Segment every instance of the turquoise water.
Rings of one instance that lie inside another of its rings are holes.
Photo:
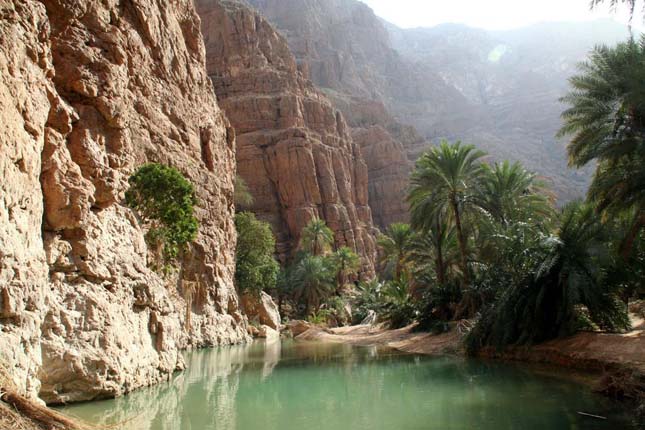
[[[479,429],[484,430],[629,429],[629,420],[618,405],[563,377],[504,363],[463,360],[452,357],[428,357],[398,353],[387,349],[328,344],[286,342],[268,345],[258,344],[193,352],[186,355],[188,370],[177,375],[170,383],[138,391],[122,398],[67,407],[64,411],[96,424],[123,423],[117,428],[149,430],[275,430],[349,429],[354,430],[435,430]],[[579,411],[608,417],[604,420],[582,416]]]

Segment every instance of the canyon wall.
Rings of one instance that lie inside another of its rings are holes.
[[[277,249],[281,260],[286,261],[297,247],[302,229],[313,217],[323,218],[334,233],[336,246],[349,246],[361,256],[363,277],[373,276],[376,251],[371,211],[368,202],[368,170],[358,145],[354,143],[343,116],[313,84],[302,75],[285,39],[263,18],[238,1],[196,0],[197,8],[201,18],[207,56],[206,65],[220,103],[237,133],[237,162],[239,174],[244,178],[255,200],[252,209],[260,218],[270,222],[277,237]]]
[[[404,202],[411,165],[407,159],[414,159],[427,146],[427,142],[412,127],[401,124],[391,113],[391,107],[397,97],[418,97],[416,71],[400,60],[398,53],[390,46],[388,33],[371,9],[361,2],[338,0],[250,0],[251,4],[271,21],[285,37],[302,70],[330,99],[336,108],[342,111],[357,141],[363,148],[369,172],[369,200],[375,222],[382,230],[391,223],[407,220],[407,208]]]
[[[507,31],[490,31],[454,24],[445,24],[430,28],[401,29],[377,17],[368,6],[357,0],[247,0],[285,35],[298,61],[310,74],[312,81],[323,89],[344,114],[350,126],[365,126],[354,121],[357,111],[362,118],[367,101],[384,104],[390,116],[398,122],[414,126],[423,138],[403,139],[389,127],[383,126],[405,149],[410,160],[415,161],[431,142],[462,140],[489,152],[492,160],[508,159],[521,162],[528,168],[544,178],[562,202],[583,197],[593,169],[568,169],[565,142],[554,137],[561,124],[560,114],[564,108],[559,100],[568,90],[568,78],[576,72],[576,67],[596,44],[613,44],[628,37],[627,27],[609,19],[580,23],[545,23]],[[379,210],[373,207],[374,217],[378,219]]]
[[[123,2],[91,0],[0,0],[0,248],[0,361],[26,395],[55,403],[110,397],[169,378],[173,371],[184,367],[180,349],[247,341],[246,320],[238,308],[238,299],[233,286],[235,233],[233,221],[234,133],[218,106],[205,69],[205,50],[192,0]],[[199,201],[196,213],[201,225],[197,238],[175,274],[164,278],[147,268],[147,250],[142,226],[133,212],[122,204],[128,178],[138,166],[151,161],[169,164],[180,170],[195,186]]]

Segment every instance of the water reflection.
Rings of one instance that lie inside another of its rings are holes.
[[[186,355],[188,370],[167,384],[139,391],[120,399],[69,407],[68,411],[99,424],[124,423],[121,428],[149,430],[261,429],[266,430],[339,429],[483,429],[611,429],[628,428],[627,420],[615,405],[562,378],[540,375],[528,369],[505,364],[447,358],[433,358],[402,354],[375,347],[365,348],[314,343],[274,342],[266,345],[257,344],[193,352]],[[579,411],[608,416],[607,422],[582,417]]]

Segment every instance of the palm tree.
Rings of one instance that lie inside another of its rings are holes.
[[[449,270],[459,261],[459,254],[458,245],[456,237],[456,229],[439,216],[433,216],[433,227],[417,233],[411,241],[409,258],[414,264],[418,271],[427,272],[429,262],[432,262],[432,269],[435,274],[437,283],[441,286],[446,284]]]
[[[587,309],[590,320],[602,328],[612,330],[626,329],[630,324],[625,309],[609,286],[606,276],[606,270],[611,264],[611,257],[606,245],[606,228],[600,221],[591,205],[574,202],[565,207],[561,216],[561,225],[557,235],[542,240],[539,249],[530,251],[535,262],[532,268],[528,268],[521,281],[511,283],[500,295],[495,304],[484,312],[468,339],[469,350],[475,350],[484,345],[504,346],[510,344],[527,344],[541,342],[572,333],[578,328],[578,309],[582,306]]]
[[[333,292],[334,285],[334,272],[331,266],[327,260],[320,256],[308,255],[298,262],[295,268],[292,276],[292,280],[294,291],[294,296],[296,301],[304,300],[306,308],[304,312],[308,315],[319,307],[321,302]]]
[[[483,176],[477,197],[477,204],[491,215],[498,222],[506,228],[511,222],[519,221],[528,222],[528,221],[541,222],[551,217],[552,209],[546,196],[540,193],[543,185],[537,181],[535,175],[524,169],[521,164],[517,162],[511,164],[508,160],[501,163],[496,163],[492,166],[483,165]]]
[[[300,248],[315,256],[319,256],[323,255],[330,250],[334,242],[334,238],[332,230],[326,225],[325,221],[318,218],[314,218],[308,223],[302,231],[300,243]]]
[[[338,282],[337,289],[338,290],[344,286],[348,277],[357,273],[360,267],[360,259],[358,255],[348,247],[344,246],[331,255],[331,260],[336,270],[336,277]]]
[[[622,253],[625,258],[630,257],[634,240],[645,226],[645,85],[645,37],[639,42],[631,40],[611,48],[605,46],[597,47],[593,52],[589,61],[580,65],[581,73],[569,80],[573,90],[561,100],[571,106],[563,113],[564,125],[559,132],[560,136],[573,135],[568,147],[570,165],[580,167],[597,160],[597,168],[590,190],[589,197],[598,204],[598,209],[606,216],[614,216],[619,213],[630,212],[635,214],[632,225],[622,247]]]
[[[389,226],[385,234],[381,234],[377,239],[377,243],[381,250],[381,263],[385,268],[394,266],[394,279],[399,280],[403,274],[406,259],[409,249],[409,244],[413,233],[409,224],[399,223],[394,223]]]
[[[589,198],[597,203],[597,209],[615,219],[620,218],[627,218],[629,225],[620,246],[620,253],[624,260],[629,260],[633,253],[634,245],[645,226],[645,156],[636,157],[624,158],[614,163],[600,163],[598,167],[588,193]]]
[[[486,154],[470,145],[462,145],[460,141],[453,144],[443,141],[439,146],[423,154],[417,163],[411,178],[411,186],[408,198],[410,205],[413,223],[423,224],[423,219],[433,216],[433,212],[450,213],[455,224],[460,249],[461,263],[464,279],[464,286],[470,283],[467,259],[468,251],[466,235],[462,224],[464,212],[475,205],[474,196],[482,175],[482,165],[478,162]]]

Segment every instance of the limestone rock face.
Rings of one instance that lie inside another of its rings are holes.
[[[280,330],[281,326],[281,319],[278,307],[271,296],[262,291],[258,294],[256,294],[251,292],[243,294],[241,298],[242,309],[251,322],[256,322],[261,325],[265,325],[275,330]]]
[[[237,161],[239,174],[246,180],[255,200],[252,210],[261,218],[270,222],[277,237],[278,254],[284,261],[297,248],[302,228],[314,217],[323,218],[334,233],[337,246],[348,246],[358,253],[362,261],[362,275],[367,278],[374,273],[375,243],[371,211],[368,204],[368,170],[358,145],[354,143],[341,113],[334,109],[326,97],[313,86],[301,73],[285,39],[264,19],[241,3],[229,1],[197,0],[196,5],[201,18],[207,54],[207,68],[220,103],[237,132]]]
[[[0,0],[0,239],[0,359],[26,394],[53,403],[76,401],[115,396],[169,378],[173,371],[184,366],[180,349],[246,341],[246,318],[241,314],[233,284],[235,233],[233,221],[234,135],[218,106],[204,66],[205,53],[197,16],[191,0],[119,2],[92,0]],[[150,160],[176,166],[195,186],[199,200],[197,215],[201,224],[199,234],[176,274],[164,279],[148,268],[144,231],[134,213],[122,204],[128,178],[137,167]]]
[[[360,141],[369,173],[369,202],[376,225],[383,229],[393,222],[405,222],[408,217],[404,202],[411,165],[407,161],[408,156],[415,156],[427,147],[427,143],[412,127],[404,125],[394,118],[387,108],[394,102],[394,96],[415,97],[419,89],[406,87],[414,70],[401,61],[397,52],[392,49],[387,31],[369,8],[362,2],[343,0],[249,0],[285,36],[300,66],[317,86],[322,88],[334,104],[344,115],[352,131],[354,138],[379,137],[377,142]],[[383,162],[388,163],[387,170],[383,170]],[[370,144],[368,150],[363,144]]]
[[[403,198],[406,191],[407,180],[411,167],[401,143],[393,138],[389,132],[379,125],[374,125],[367,128],[354,128],[352,134],[354,141],[360,145],[368,167],[369,183],[369,202],[374,215],[374,223],[384,229],[389,225],[396,222],[400,222],[408,218],[408,210]]]

